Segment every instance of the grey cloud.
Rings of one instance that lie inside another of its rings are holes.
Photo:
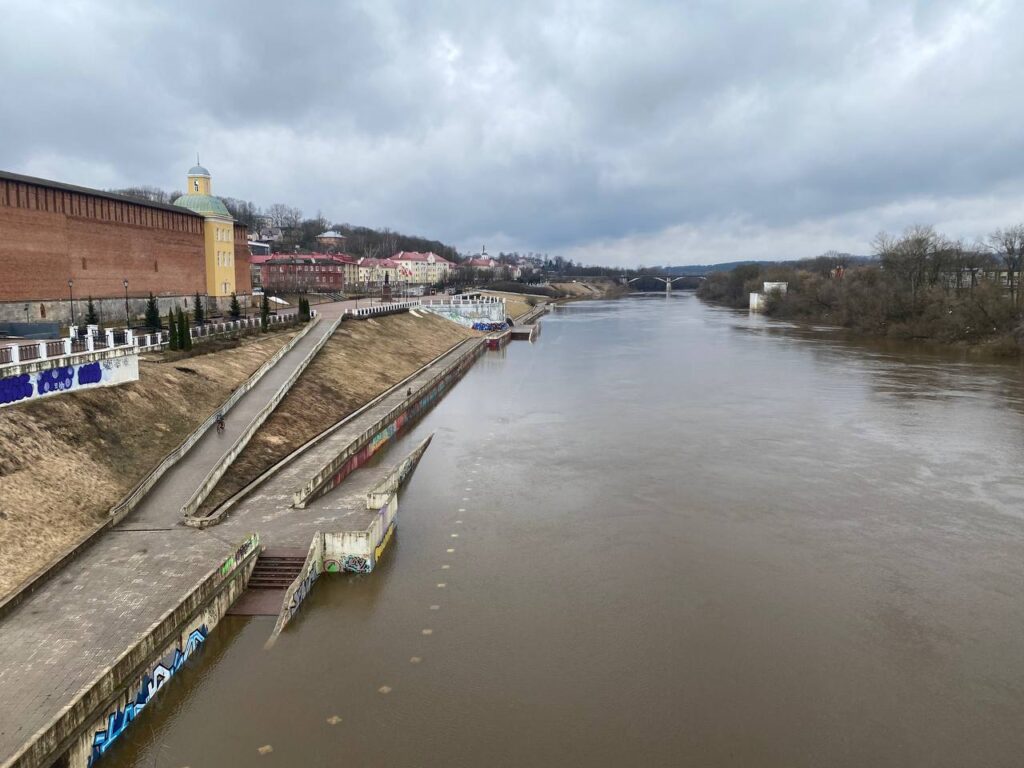
[[[89,185],[143,183],[178,186],[196,148],[215,174],[216,191],[266,204],[284,200],[337,220],[416,231],[475,249],[485,237],[489,246],[570,253],[635,263],[682,250],[729,259],[776,249],[795,257],[843,244],[863,252],[876,230],[913,223],[912,215],[933,215],[955,235],[973,237],[989,222],[1024,219],[1017,190],[1024,179],[1024,143],[1017,83],[1024,59],[1014,31],[1024,26],[1024,13],[1015,2],[895,0],[672,2],[412,2],[180,2],[176,4],[8,1],[0,34],[0,104],[5,120],[0,167]]]

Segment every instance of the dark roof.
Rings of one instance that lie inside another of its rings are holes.
[[[0,170],[0,180],[6,180],[95,196],[121,202],[129,203],[162,210],[185,215],[203,218],[200,214],[179,206],[155,202],[110,192],[72,185],[45,179],[7,172]]]

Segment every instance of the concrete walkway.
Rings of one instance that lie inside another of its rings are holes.
[[[228,540],[241,539],[249,532],[258,529],[263,545],[270,547],[308,547],[316,531],[363,530],[376,515],[376,510],[367,510],[365,494],[394,467],[374,462],[348,476],[341,485],[324,496],[313,500],[306,509],[290,508],[294,493],[328,461],[338,455],[367,429],[405,400],[407,387],[417,391],[441,371],[472,349],[472,343],[463,343],[420,372],[405,385],[350,419],[262,484],[236,506],[220,524],[205,530],[219,533]]]
[[[257,412],[273,397],[279,387],[348,306],[354,306],[354,301],[315,306],[322,319],[227,414],[225,434],[218,435],[212,428],[158,483],[133,512],[0,621],[0,766],[6,763],[27,742],[48,725],[122,653],[137,642],[157,619],[176,605],[207,571],[235,550],[244,535],[235,540],[235,531],[196,530],[180,525],[180,508]]]

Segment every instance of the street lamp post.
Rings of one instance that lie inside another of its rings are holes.
[[[73,280],[68,278],[68,283],[69,291],[71,319],[71,325],[75,324],[74,306],[73,289]]]
[[[125,300],[126,322],[126,331],[130,326],[130,318],[128,298],[128,281],[126,277],[123,281],[123,284],[125,292]]]

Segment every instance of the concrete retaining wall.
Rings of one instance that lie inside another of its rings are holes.
[[[0,407],[7,407],[47,397],[99,387],[115,386],[139,380],[138,353],[113,355],[101,361],[74,363],[44,369],[29,373],[25,372],[0,378]]]
[[[415,394],[405,400],[368,428],[335,457],[318,470],[306,484],[293,495],[293,506],[303,509],[309,501],[322,495],[338,485],[346,476],[364,463],[394,436],[432,406],[450,385],[458,380],[486,348],[485,339],[467,340],[467,348],[457,361],[448,366]]]
[[[49,766],[66,754],[68,768],[89,768],[124,731],[158,691],[162,688],[188,658],[196,652],[236,598],[244,591],[260,548],[258,535],[252,534],[223,563],[211,570],[179,604],[151,625],[141,640],[127,650],[25,747],[8,765],[12,768]]]
[[[222,458],[208,473],[203,482],[181,510],[187,525],[193,515],[220,479],[251,439],[257,430],[273,411],[284,397],[307,366],[333,334],[343,318],[339,317],[282,384],[274,396],[254,417],[226,454]],[[312,327],[319,322],[319,317],[308,323],[302,334],[308,333]]]
[[[363,531],[324,532],[323,536],[324,542],[324,570],[329,573],[345,572],[368,573],[372,571],[390,540],[397,522],[398,508],[398,493],[389,494],[386,500],[377,510],[377,514],[369,526]]]
[[[423,303],[422,308],[466,327],[472,327],[475,322],[502,322],[506,320],[506,305],[503,299],[493,301],[473,302],[431,303]]]
[[[275,639],[294,616],[324,569],[324,540],[322,532],[317,532],[314,536],[301,572],[287,589],[282,602],[282,608],[267,646],[272,645]]]

